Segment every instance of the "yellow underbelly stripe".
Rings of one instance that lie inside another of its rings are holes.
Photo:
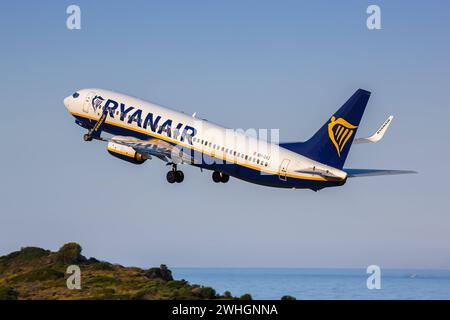
[[[197,148],[193,146],[171,138],[160,135],[141,129],[130,127],[123,124],[116,123],[106,120],[105,123],[114,126],[123,128],[128,130],[133,131],[153,137],[182,146],[224,161],[230,162],[241,166],[249,168],[253,170],[268,173],[266,174],[278,175],[282,174],[284,176],[297,179],[317,181],[340,181],[340,179],[331,177],[327,178],[319,176],[307,176],[290,173],[286,173],[278,171],[274,171],[254,166],[244,163],[237,162],[236,160],[218,156],[213,153],[208,152]],[[74,116],[77,116],[83,118],[95,121],[99,120],[88,115],[81,114],[73,112],[69,112]]]

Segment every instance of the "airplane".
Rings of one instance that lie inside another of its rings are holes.
[[[75,119],[75,123],[88,131],[83,137],[85,141],[97,140],[107,142],[107,151],[113,156],[134,164],[141,164],[154,157],[163,161],[171,167],[166,176],[168,183],[181,183],[184,179],[184,172],[178,169],[178,165],[187,164],[206,170],[212,171],[212,180],[216,183],[226,183],[232,177],[263,186],[283,188],[320,190],[324,188],[344,185],[348,178],[370,176],[416,173],[408,170],[353,169],[343,168],[352,144],[375,143],[382,139],[393,119],[393,115],[387,119],[373,136],[354,139],[371,93],[359,88],[326,122],[310,139],[304,142],[275,143],[239,131],[228,129],[203,119],[198,118],[196,113],[189,115],[126,95],[107,90],[91,88],[79,90],[64,99],[64,105]]]

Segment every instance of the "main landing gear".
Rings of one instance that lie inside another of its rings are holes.
[[[184,174],[182,171],[178,170],[177,169],[176,165],[172,165],[172,170],[167,173],[166,177],[168,182],[172,184],[176,182],[179,183],[183,182],[184,178]]]
[[[216,171],[214,171],[212,175],[212,178],[215,183],[220,183],[218,182],[227,183],[229,180],[229,175],[226,174],[222,172]]]

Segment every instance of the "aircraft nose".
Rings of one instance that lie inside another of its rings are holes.
[[[64,104],[67,109],[71,108],[70,107],[71,96],[69,96],[64,99]]]

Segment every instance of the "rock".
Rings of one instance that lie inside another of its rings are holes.
[[[62,246],[56,254],[56,262],[62,263],[65,264],[76,264],[83,263],[87,261],[85,257],[81,255],[82,248],[79,244],[75,243],[71,242],[73,243],[68,243]]]
[[[169,270],[165,264],[161,264],[160,267],[161,272],[163,279],[167,280],[165,281],[169,281],[173,280],[173,278],[171,270]]]
[[[147,278],[152,279],[161,279],[165,281],[172,281],[173,277],[171,272],[167,267],[167,266],[163,264],[158,268],[151,268],[147,270],[144,274]]]

